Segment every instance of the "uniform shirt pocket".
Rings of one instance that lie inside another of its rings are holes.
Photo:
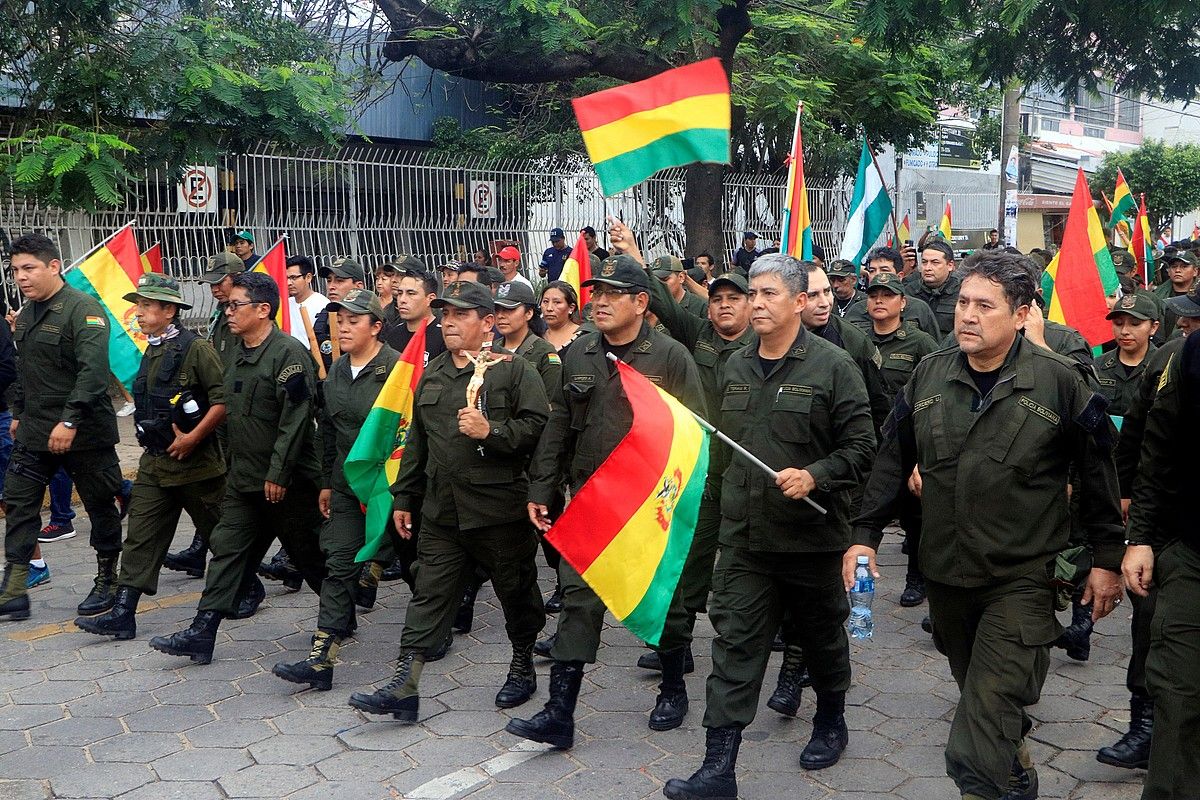
[[[804,443],[811,441],[811,417],[813,405],[813,398],[811,394],[790,393],[784,390],[790,387],[782,387],[771,409],[770,418],[771,433],[780,440],[792,443]]]

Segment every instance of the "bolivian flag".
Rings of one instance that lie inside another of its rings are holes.
[[[698,162],[730,164],[730,89],[727,75],[719,59],[710,59],[671,70],[642,81],[601,91],[572,101],[585,144],[605,195],[615,195],[637,184],[662,169]]]
[[[105,318],[88,316],[88,325],[105,326],[109,329],[109,369],[130,391],[148,342],[138,326],[136,316],[136,305],[124,299],[125,295],[136,291],[138,279],[143,273],[141,257],[131,225],[126,225],[76,265],[64,272],[64,280],[73,287],[97,299],[105,311]]]
[[[582,285],[592,278],[590,252],[581,232],[570,254],[565,261],[563,269],[560,275],[560,279],[568,283],[574,288],[579,299],[579,308],[586,306],[590,299],[591,287]]]
[[[362,425],[343,466],[343,472],[352,490],[366,509],[365,543],[356,556],[356,562],[364,562],[372,558],[384,541],[392,508],[391,484],[396,480],[412,417],[415,391],[425,365],[426,326],[421,326],[409,342],[391,372]]]
[[[947,200],[942,218],[939,224],[938,230],[943,240],[948,244],[953,244],[952,223],[952,213],[951,202]]]
[[[798,259],[809,261],[812,257],[812,229],[808,203],[803,161],[801,122],[803,103],[799,102],[791,152],[788,158],[788,179],[783,210],[785,223],[782,230],[781,251]]]
[[[1061,248],[1042,275],[1042,287],[1048,310],[1047,319],[1075,328],[1094,349],[1113,338],[1111,323],[1105,320],[1109,310],[1105,298],[1120,285],[1116,272],[1084,173],[1079,169]]]
[[[578,572],[614,615],[632,632],[652,646],[659,642],[671,601],[692,542],[708,465],[708,436],[685,406],[622,361],[616,365],[634,415],[629,432],[578,492],[546,537]]]
[[[1153,239],[1150,233],[1144,193],[1140,197],[1140,204],[1132,236],[1131,246],[1135,261],[1146,285],[1151,284],[1155,271]]]
[[[1137,215],[1137,207],[1121,170],[1118,168],[1109,226],[1117,230],[1123,242],[1129,243],[1131,239],[1131,225]]]
[[[286,273],[286,253],[284,243],[286,239],[280,238],[261,258],[252,271],[266,274],[274,280],[280,293],[279,307],[275,317],[275,321],[280,330],[287,334],[291,332],[290,306]]]

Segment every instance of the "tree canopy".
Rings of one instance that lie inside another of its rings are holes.
[[[1162,140],[1152,140],[1131,151],[1111,153],[1106,157],[1089,183],[1098,200],[1101,191],[1110,196],[1115,186],[1117,169],[1121,170],[1134,196],[1145,193],[1149,224],[1154,235],[1172,226],[1175,217],[1189,213],[1200,206],[1200,144],[1186,144],[1166,145]]]

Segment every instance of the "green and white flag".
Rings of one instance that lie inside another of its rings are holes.
[[[839,257],[851,261],[857,272],[864,257],[884,231],[892,210],[892,203],[884,188],[879,172],[875,167],[873,156],[864,137],[849,215]]]

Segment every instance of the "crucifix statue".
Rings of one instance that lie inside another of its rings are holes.
[[[462,354],[474,365],[474,372],[468,384],[466,391],[467,407],[475,407],[479,392],[483,385],[486,371],[491,367],[504,361],[510,361],[513,356],[509,355],[492,354],[491,349],[491,343],[487,342],[476,356],[464,350]]]

